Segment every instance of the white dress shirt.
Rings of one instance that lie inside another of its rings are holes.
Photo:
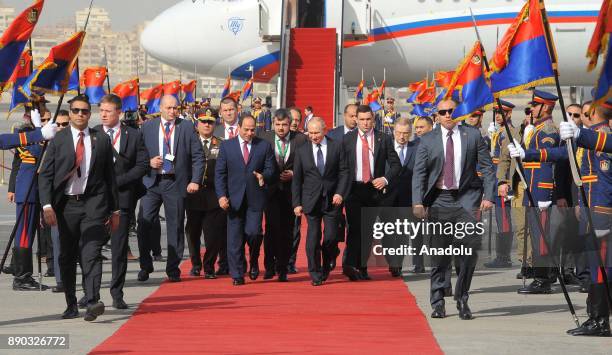
[[[243,148],[245,140],[239,135],[238,134],[238,139],[240,147],[240,151],[241,153],[243,152]],[[247,143],[247,148],[250,155],[252,145],[252,141]]]
[[[400,156],[400,163],[402,163],[402,166],[405,162],[406,156],[406,144],[402,145],[396,142],[394,142],[396,152],[397,152],[399,158]],[[402,153],[402,149],[404,152],[404,161],[401,161]]]
[[[121,125],[119,121],[114,127],[109,127],[103,126],[103,128],[104,132],[108,135],[110,129],[114,130],[113,131],[113,137],[109,136],[110,138],[111,143],[116,152],[120,152],[120,147],[121,135],[120,133]],[[115,159],[117,158],[113,157],[113,161],[117,160]],[[115,142],[115,137],[117,137],[117,139]]]
[[[88,176],[90,169],[90,165],[92,153],[91,137],[88,127],[83,131],[84,135],[84,155],[80,167],[81,174],[80,178],[76,172],[70,177],[64,191],[65,195],[79,195],[84,194],[87,184]],[[70,128],[73,140],[73,145],[76,155],[76,148],[80,131],[71,125]]]
[[[165,137],[166,122],[170,122],[170,129],[171,133],[170,138],[170,146],[169,153],[173,156],[175,152],[173,151],[174,147],[175,128],[175,120],[171,121],[165,120],[162,116],[160,122],[161,122],[159,138],[159,153],[162,159],[165,160],[165,157],[161,155],[163,155],[163,149]],[[168,172],[163,171],[163,168],[159,168],[159,171],[163,174]]]
[[[455,186],[447,186],[443,184],[444,171],[443,170],[437,182],[436,187],[441,189],[448,190],[458,189],[462,170],[461,163],[461,137],[458,126],[455,126],[452,131],[452,136],[454,151],[454,164]],[[446,157],[447,143],[447,133],[450,131],[441,125],[440,127],[441,129],[442,142],[444,150],[444,157]]]
[[[362,159],[362,136],[364,133],[358,129],[357,134],[356,157],[356,164],[357,168],[356,175],[356,181],[363,182]],[[373,130],[369,130],[371,131],[365,133],[367,141],[368,141],[369,155],[370,173],[371,179],[374,179],[374,159],[373,155],[374,149],[374,135]]]
[[[276,135],[275,136],[274,148],[275,156],[275,157],[278,162],[280,156],[280,152],[279,147],[282,148],[282,143],[280,139],[281,138]],[[287,134],[284,139],[285,139],[286,153],[285,151],[284,162],[286,162],[287,161],[290,154],[290,140],[289,138],[290,134]]]
[[[323,160],[324,164],[326,163],[327,147],[327,139],[324,137],[320,144],[321,144],[321,150],[323,154]],[[317,164],[317,159],[318,151],[319,147],[315,144],[313,142],[312,146],[313,150],[313,154],[315,165],[315,166],[319,167],[315,164]]]
[[[343,125],[344,129],[344,133],[345,135],[350,132],[351,132],[356,128],[351,129],[347,128],[346,124],[344,127]]]
[[[230,127],[232,128],[234,136],[238,136],[238,132],[239,127],[238,124],[238,120],[235,121],[233,125],[228,125],[224,123],[224,139],[230,139]]]

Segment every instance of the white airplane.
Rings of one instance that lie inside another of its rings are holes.
[[[288,17],[291,24],[342,29],[343,37],[343,75],[345,84],[356,85],[361,79],[363,69],[367,83],[372,76],[381,81],[385,69],[388,86],[402,87],[438,70],[453,70],[473,44],[476,38],[469,10],[470,6],[478,23],[483,43],[490,57],[494,53],[496,44],[523,5],[525,0],[271,0],[185,0],[164,11],[147,26],[141,37],[141,44],[148,53],[162,62],[190,71],[197,67],[198,73],[215,77],[226,77],[229,70],[234,78],[250,78],[252,67],[257,81],[270,81],[278,75],[281,25],[281,8],[284,1],[289,4]],[[586,50],[598,16],[601,0],[551,0],[545,2],[557,51],[562,85],[591,86],[594,82],[594,73],[586,74]]]

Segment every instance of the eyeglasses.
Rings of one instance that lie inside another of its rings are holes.
[[[58,127],[67,127],[69,124],[69,122],[60,122],[56,123]]]
[[[528,107],[526,109],[525,107],[524,113],[525,111],[525,115],[530,115],[532,111],[532,109]]]
[[[575,119],[581,118],[581,114],[579,113],[568,113],[568,117],[572,118],[570,117],[577,118]]]
[[[440,110],[438,110],[438,115],[442,116],[446,116],[448,113],[448,115],[452,115],[452,114],[454,110],[454,109],[450,108],[452,109]]]
[[[71,113],[76,115],[77,114],[81,113],[85,115],[87,115],[91,113],[91,110],[87,108],[71,108]]]

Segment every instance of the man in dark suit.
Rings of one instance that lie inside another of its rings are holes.
[[[383,206],[387,203],[386,198],[387,186],[400,171],[401,167],[399,158],[394,148],[392,137],[374,129],[374,115],[370,107],[366,105],[360,105],[357,110],[357,130],[348,133],[344,138],[343,143],[352,182],[350,192],[346,199],[345,206],[348,224],[347,243],[343,263],[343,273],[352,281],[371,279],[367,271],[367,261],[370,253],[372,238],[371,227],[377,217],[372,213],[368,213],[362,222],[362,208]],[[362,226],[366,226],[366,230],[362,231]]]
[[[459,126],[451,117],[457,103],[452,100],[443,100],[438,105],[439,126],[429,133],[421,137],[414,168],[412,183],[413,212],[418,219],[429,215],[431,221],[445,224],[450,223],[457,227],[461,224],[478,222],[475,216],[477,209],[484,210],[492,208],[495,188],[493,164],[487,147],[479,131],[469,127]],[[463,255],[455,256],[458,274],[454,294],[460,318],[465,320],[472,319],[471,311],[468,306],[469,289],[477,258],[477,249],[480,244],[481,234],[476,232],[468,233],[466,228],[465,235],[440,233],[432,235],[431,246],[437,248],[464,246],[466,250]],[[431,302],[433,309],[432,318],[444,318],[446,313],[445,309],[444,294],[447,272],[452,260],[452,255],[440,255],[432,259],[433,267],[431,275]],[[482,181],[477,174],[477,164],[482,176]]]
[[[110,286],[110,292],[113,299],[113,307],[117,309],[126,309],[127,305],[123,299],[123,290],[127,268],[127,261],[129,230],[132,212],[136,204],[135,189],[147,170],[149,158],[140,131],[128,126],[122,126],[119,119],[122,111],[122,99],[111,93],[102,98],[100,104],[100,116],[103,124],[94,128],[99,131],[107,134],[111,140],[115,172],[118,192],[120,212],[120,221],[118,230],[111,235],[112,269],[112,278]]]
[[[215,169],[215,189],[220,205],[228,214],[228,228],[227,239],[229,268],[235,286],[244,285],[245,262],[244,255],[244,248],[245,242],[249,243],[249,249],[257,248],[258,238],[261,233],[261,226],[263,211],[266,204],[266,184],[272,184],[276,176],[274,152],[270,144],[262,139],[255,137],[256,124],[254,118],[246,114],[239,122],[239,136],[222,142]],[[257,278],[259,271],[252,263],[249,276],[252,280]]]
[[[335,257],[336,237],[338,221],[343,202],[348,190],[349,173],[347,168],[342,143],[325,138],[325,123],[321,118],[315,117],[308,123],[308,134],[310,142],[297,149],[292,186],[294,212],[296,216],[306,215],[308,226],[306,248],[308,267],[313,286],[320,286],[328,277],[331,270],[331,259]],[[321,220],[324,224],[324,236],[321,244]]]
[[[203,172],[204,159],[201,145],[190,121],[178,118],[178,101],[173,96],[167,95],[161,98],[160,104],[161,116],[147,121],[143,126],[142,131],[146,148],[150,157],[149,170],[143,178],[143,182],[147,190],[140,202],[143,207],[138,226],[138,237],[140,256],[140,271],[138,275],[138,281],[146,281],[153,270],[153,261],[151,257],[151,245],[150,236],[154,221],[158,217],[162,202],[164,206],[167,233],[168,249],[166,272],[169,281],[174,282],[181,281],[179,265],[183,256],[184,246],[184,200],[188,193],[195,193],[199,190]]]
[[[48,146],[39,178],[39,192],[45,223],[50,226],[58,225],[59,231],[62,238],[59,261],[67,308],[61,317],[66,319],[79,317],[76,294],[76,260],[80,260],[84,281],[85,294],[87,298],[87,309],[84,320],[93,321],[104,312],[104,304],[96,299],[101,286],[102,268],[101,249],[108,239],[106,227],[110,222],[112,232],[116,230],[120,223],[119,205],[111,141],[105,133],[88,127],[91,111],[91,106],[86,96],[77,96],[70,101],[70,115],[71,127],[58,133]]]
[[[216,126],[213,134],[217,137],[226,140],[233,138],[237,136],[239,132],[238,117],[238,105],[235,100],[229,97],[227,97],[222,99],[220,103],[219,114],[221,118],[220,124]]]
[[[387,201],[385,205],[394,207],[389,210],[392,220],[399,219],[412,218],[411,214],[408,209],[400,209],[399,207],[412,207],[412,194],[411,190],[413,169],[414,165],[416,152],[420,140],[417,136],[414,141],[409,141],[411,134],[411,123],[409,119],[404,117],[400,117],[395,122],[392,134],[394,139],[394,148],[400,159],[401,167],[399,174],[389,182],[386,197]],[[389,271],[393,277],[397,277],[401,276],[403,256],[395,256],[385,255],[386,259],[389,264]],[[398,247],[397,242],[401,240],[397,236],[391,235],[382,239],[383,246],[388,245]],[[418,255],[414,255],[415,263],[423,267],[422,257]],[[413,240],[415,245],[422,244],[422,235],[417,235]]]
[[[207,280],[216,278],[214,265],[218,255],[220,267],[227,263],[227,222],[226,213],[220,207],[216,196],[214,175],[215,167],[220,145],[222,140],[212,134],[215,128],[215,118],[209,115],[207,109],[196,112],[198,134],[204,154],[205,161],[203,178],[198,193],[188,195],[185,202],[187,218],[185,229],[187,234],[188,245],[192,264],[191,275],[198,276],[204,267],[204,276]],[[202,259],[200,251],[200,239],[203,232],[206,250]]]
[[[344,109],[343,117],[344,119],[344,125],[338,126],[327,132],[326,136],[334,141],[342,143],[346,134],[355,130],[357,125],[357,111],[358,105],[354,104],[347,104]],[[341,253],[337,243],[345,242],[346,218],[345,214],[341,211],[339,218],[338,231],[336,235],[336,240],[334,248],[334,256],[331,260],[331,269],[333,270],[336,265],[336,258]]]
[[[264,241],[264,264],[266,271],[263,279],[271,279],[278,271],[278,281],[283,282],[287,281],[288,264],[291,251],[296,217],[292,212],[292,203],[291,184],[293,173],[294,158],[297,149],[308,140],[305,135],[299,132],[290,132],[290,119],[288,111],[284,109],[280,109],[275,112],[273,122],[273,131],[264,132],[260,137],[272,145],[275,154],[276,170],[280,173],[279,180],[269,186],[268,191],[268,203],[265,211],[266,229]]]

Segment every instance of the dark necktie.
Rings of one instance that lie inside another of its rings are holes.
[[[204,139],[203,143],[203,149],[206,157],[208,157],[209,153],[209,141],[208,139]]]
[[[166,156],[171,153],[170,151],[170,147],[172,140],[170,128],[170,122],[166,122],[165,125],[165,134],[163,148],[163,164],[162,169],[164,173],[168,173],[171,172],[172,168],[172,163],[170,160],[166,159]]]
[[[400,156],[401,165],[404,166],[405,162],[405,146],[401,146],[400,149]]]
[[[78,134],[79,138],[77,142],[75,153],[76,157],[75,160],[75,164],[73,168],[73,172],[76,171],[77,177],[80,178],[81,176],[81,170],[80,166],[82,162],[84,155],[85,151],[84,142],[84,132],[79,132]]]
[[[452,130],[447,133],[447,138],[445,158],[443,174],[443,183],[447,189],[454,189],[455,185],[454,164],[454,146],[452,136],[453,132]]]
[[[318,149],[317,154],[317,167],[322,177],[324,174],[325,168],[324,159],[323,155],[322,148],[321,144],[317,144]]]

